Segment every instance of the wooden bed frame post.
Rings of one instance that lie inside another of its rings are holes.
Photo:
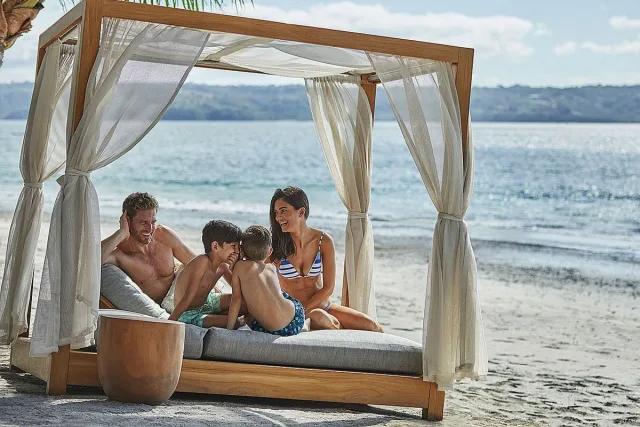
[[[373,123],[375,114],[375,106],[376,92],[377,84],[369,80],[369,76],[366,75],[361,76],[361,81],[360,85],[363,89],[368,100],[370,107],[372,115],[372,127]],[[346,307],[350,307],[349,299],[348,282],[346,274],[346,262],[345,263],[343,273],[343,279],[342,292],[341,305]],[[371,156],[371,152],[369,152],[369,156]]]
[[[90,74],[97,55],[100,39],[103,0],[84,0],[85,7],[81,27],[80,45],[78,55],[78,73],[73,83],[73,93],[72,105],[73,117],[72,128],[75,132],[83,113],[85,97]],[[59,351],[50,355],[49,373],[47,381],[47,395],[58,395],[65,394],[67,385],[70,355],[70,345],[59,346]]]
[[[461,120],[462,142],[464,150],[468,147],[469,141],[469,131],[470,103],[472,84],[472,72],[473,66],[474,50],[461,48],[459,52],[459,56],[457,64],[455,85],[459,101]],[[466,155],[462,157],[466,162]]]

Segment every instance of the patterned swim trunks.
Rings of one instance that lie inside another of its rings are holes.
[[[293,302],[295,309],[294,317],[288,325],[276,331],[271,331],[267,330],[254,319],[249,326],[254,331],[268,333],[280,336],[290,336],[298,334],[303,328],[305,320],[304,308],[300,302],[283,291],[283,297]]]
[[[203,320],[206,315],[211,314],[219,314],[221,311],[220,306],[220,302],[222,294],[212,290],[207,297],[205,304],[196,309],[191,309],[184,312],[182,314],[178,319],[178,321],[188,324],[192,324],[203,328]]]

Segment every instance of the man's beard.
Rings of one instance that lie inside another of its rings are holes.
[[[142,244],[149,244],[152,240],[153,233],[152,233],[148,236],[143,235],[143,233],[139,232],[134,234],[134,237],[136,241]]]

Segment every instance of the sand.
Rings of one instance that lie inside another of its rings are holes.
[[[612,283],[607,279],[551,268],[526,269],[504,264],[484,264],[479,250],[479,284],[489,356],[489,376],[481,382],[461,381],[447,396],[443,426],[476,425],[480,426],[517,425],[640,425],[640,312],[637,293],[638,283]],[[128,425],[139,423],[154,425],[261,425],[320,424],[328,426],[425,425],[418,409],[357,405],[343,405],[296,401],[218,396],[178,393],[167,403],[156,407],[111,402],[95,388],[69,387],[69,394],[61,397],[46,397],[44,383],[26,374],[9,370],[7,346],[0,346],[0,425],[35,425],[42,424],[93,425],[97,424]],[[420,341],[426,272],[427,249],[418,244],[401,247],[392,243],[377,241],[375,275],[379,319],[388,332]],[[0,264],[4,263],[10,217],[0,215]],[[194,249],[199,247],[197,233],[191,230],[177,230]],[[37,278],[40,274],[45,246],[42,241],[37,254]],[[103,233],[112,230],[112,224],[104,224]]]

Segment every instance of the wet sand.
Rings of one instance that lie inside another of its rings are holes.
[[[640,311],[637,294],[640,284],[555,268],[525,268],[507,264],[483,264],[481,249],[478,253],[479,269],[479,286],[486,332],[490,372],[486,379],[478,382],[462,381],[446,397],[444,426],[475,425],[481,426],[514,425],[640,425]],[[128,425],[141,422],[156,425],[287,425],[291,424],[354,425],[424,425],[418,409],[355,405],[338,405],[308,402],[177,393],[168,403],[155,407],[111,402],[95,388],[70,387],[68,396],[46,397],[44,383],[26,374],[9,370],[7,346],[0,346],[0,425],[77,424],[101,424]],[[388,332],[421,341],[427,250],[420,242],[406,246],[376,241],[376,265],[374,273],[379,319]],[[0,216],[0,263],[4,264],[10,217]],[[177,230],[193,249],[200,249],[199,237],[194,230]],[[44,232],[37,252],[36,277],[40,278],[44,252]],[[105,224],[103,234],[113,230],[111,224]]]

